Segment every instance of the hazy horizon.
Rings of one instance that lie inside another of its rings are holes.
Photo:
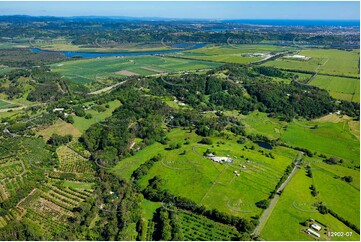
[[[325,20],[360,20],[360,2],[356,1],[342,2],[344,1],[332,2],[273,2],[269,1],[265,2],[157,2],[152,2],[0,2],[0,16],[17,15],[59,17],[115,17],[142,18],[194,19],[205,20]]]

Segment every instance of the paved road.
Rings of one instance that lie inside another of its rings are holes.
[[[278,193],[282,191],[290,181],[298,169],[298,165],[302,157],[303,153],[301,151],[298,156],[294,159],[295,164],[294,168],[288,177],[284,182],[279,188],[276,193],[274,197],[271,201],[269,206],[263,213],[260,219],[259,218],[259,223],[255,229],[252,235],[258,236],[266,223],[272,212],[278,201],[280,196]]]
[[[106,87],[102,89],[92,92],[88,93],[88,95],[94,95],[99,94],[103,92],[105,92],[111,90],[111,89],[123,84],[127,82],[127,80],[124,81],[119,83],[117,83],[108,87]]]

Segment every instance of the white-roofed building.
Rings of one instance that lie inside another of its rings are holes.
[[[316,230],[319,231],[323,228],[322,227],[316,224],[312,224],[311,227]]]
[[[311,229],[307,229],[307,231],[308,233],[313,235],[317,237],[318,238],[320,238],[320,235]]]

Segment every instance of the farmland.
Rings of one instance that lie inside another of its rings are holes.
[[[177,215],[179,218],[181,226],[186,241],[194,240],[195,237],[198,240],[231,240],[237,238],[237,232],[234,228],[220,224],[206,218],[189,213],[185,212],[179,211]]]
[[[126,57],[122,58],[112,57],[97,59],[70,61],[52,65],[52,71],[59,72],[70,79],[80,83],[87,83],[105,79],[110,76],[120,77],[124,77],[127,75],[117,74],[115,72],[126,71],[140,75],[152,75],[164,72],[192,71],[199,69],[207,69],[218,66],[218,64],[204,61],[189,60],[152,56],[146,56],[142,57]]]
[[[234,44],[236,45],[231,44],[231,45],[212,46],[200,48],[199,49],[176,53],[171,55],[181,57],[199,60],[211,61],[229,63],[246,64],[257,61],[261,60],[266,57],[252,56],[256,53],[261,54],[268,54],[275,53],[292,49],[293,48],[287,47],[278,47],[270,45],[248,45],[246,44],[242,45]]]
[[[312,85],[325,89],[329,91],[330,95],[337,99],[349,101],[358,102],[360,101],[360,83],[359,79],[353,78],[349,78],[329,76],[322,75],[318,75],[308,84]]]
[[[287,25],[261,24],[244,24],[237,21],[176,20],[90,17],[36,17],[20,16],[0,16],[0,240],[61,241],[204,241],[317,240],[326,241],[343,240],[360,241],[360,116],[359,49],[359,27],[349,26],[314,26],[286,20]],[[332,232],[344,232],[348,236],[332,236]],[[309,234],[311,226],[318,234]],[[146,53],[153,50],[163,54]]]
[[[282,58],[264,63],[263,65],[267,66],[271,66],[284,69],[297,70],[313,72],[319,72],[319,74],[325,74],[345,76],[354,77],[359,77],[359,70],[357,65],[359,57],[359,51],[356,50],[352,51],[347,51],[331,49],[307,49],[299,52],[298,54],[312,58],[309,60],[300,60],[288,59]]]
[[[134,158],[122,160],[114,169],[114,173],[122,177],[128,178],[136,166],[146,161],[146,159],[154,153],[159,153],[164,155],[164,159],[160,162],[156,163],[150,173],[141,180],[142,187],[146,185],[149,178],[159,173],[167,182],[165,189],[168,189],[175,194],[187,197],[211,209],[216,208],[228,213],[249,217],[260,213],[260,209],[255,206],[254,203],[267,197],[277,183],[277,177],[281,175],[283,171],[293,160],[296,153],[282,148],[278,148],[273,152],[277,158],[277,165],[258,151],[246,149],[233,141],[229,141],[224,144],[218,138],[213,141],[218,144],[214,148],[209,146],[217,155],[235,157],[234,162],[230,165],[223,164],[223,165],[213,162],[201,155],[208,147],[197,144],[200,137],[194,134],[185,134],[183,131],[176,129],[170,135],[171,142],[175,142],[182,137],[187,137],[187,141],[191,143],[178,150],[174,151],[166,151],[164,146],[156,144],[149,148],[152,152],[147,152],[147,148],[141,151]],[[236,177],[233,170],[242,168],[241,164],[249,168],[245,169],[241,169],[241,176]],[[187,154],[186,157],[178,154],[185,150]],[[177,179],[170,179],[176,175]],[[235,190],[240,191],[240,193],[234,193]],[[257,179],[256,184],[253,179]],[[189,190],[190,186],[192,191]]]

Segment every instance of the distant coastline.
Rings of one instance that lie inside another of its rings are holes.
[[[301,20],[289,19],[291,20],[281,19],[278,20],[274,19],[240,19],[238,20],[223,20],[222,22],[234,23],[245,24],[264,25],[275,26],[341,26],[345,27],[360,26],[360,20]]]

